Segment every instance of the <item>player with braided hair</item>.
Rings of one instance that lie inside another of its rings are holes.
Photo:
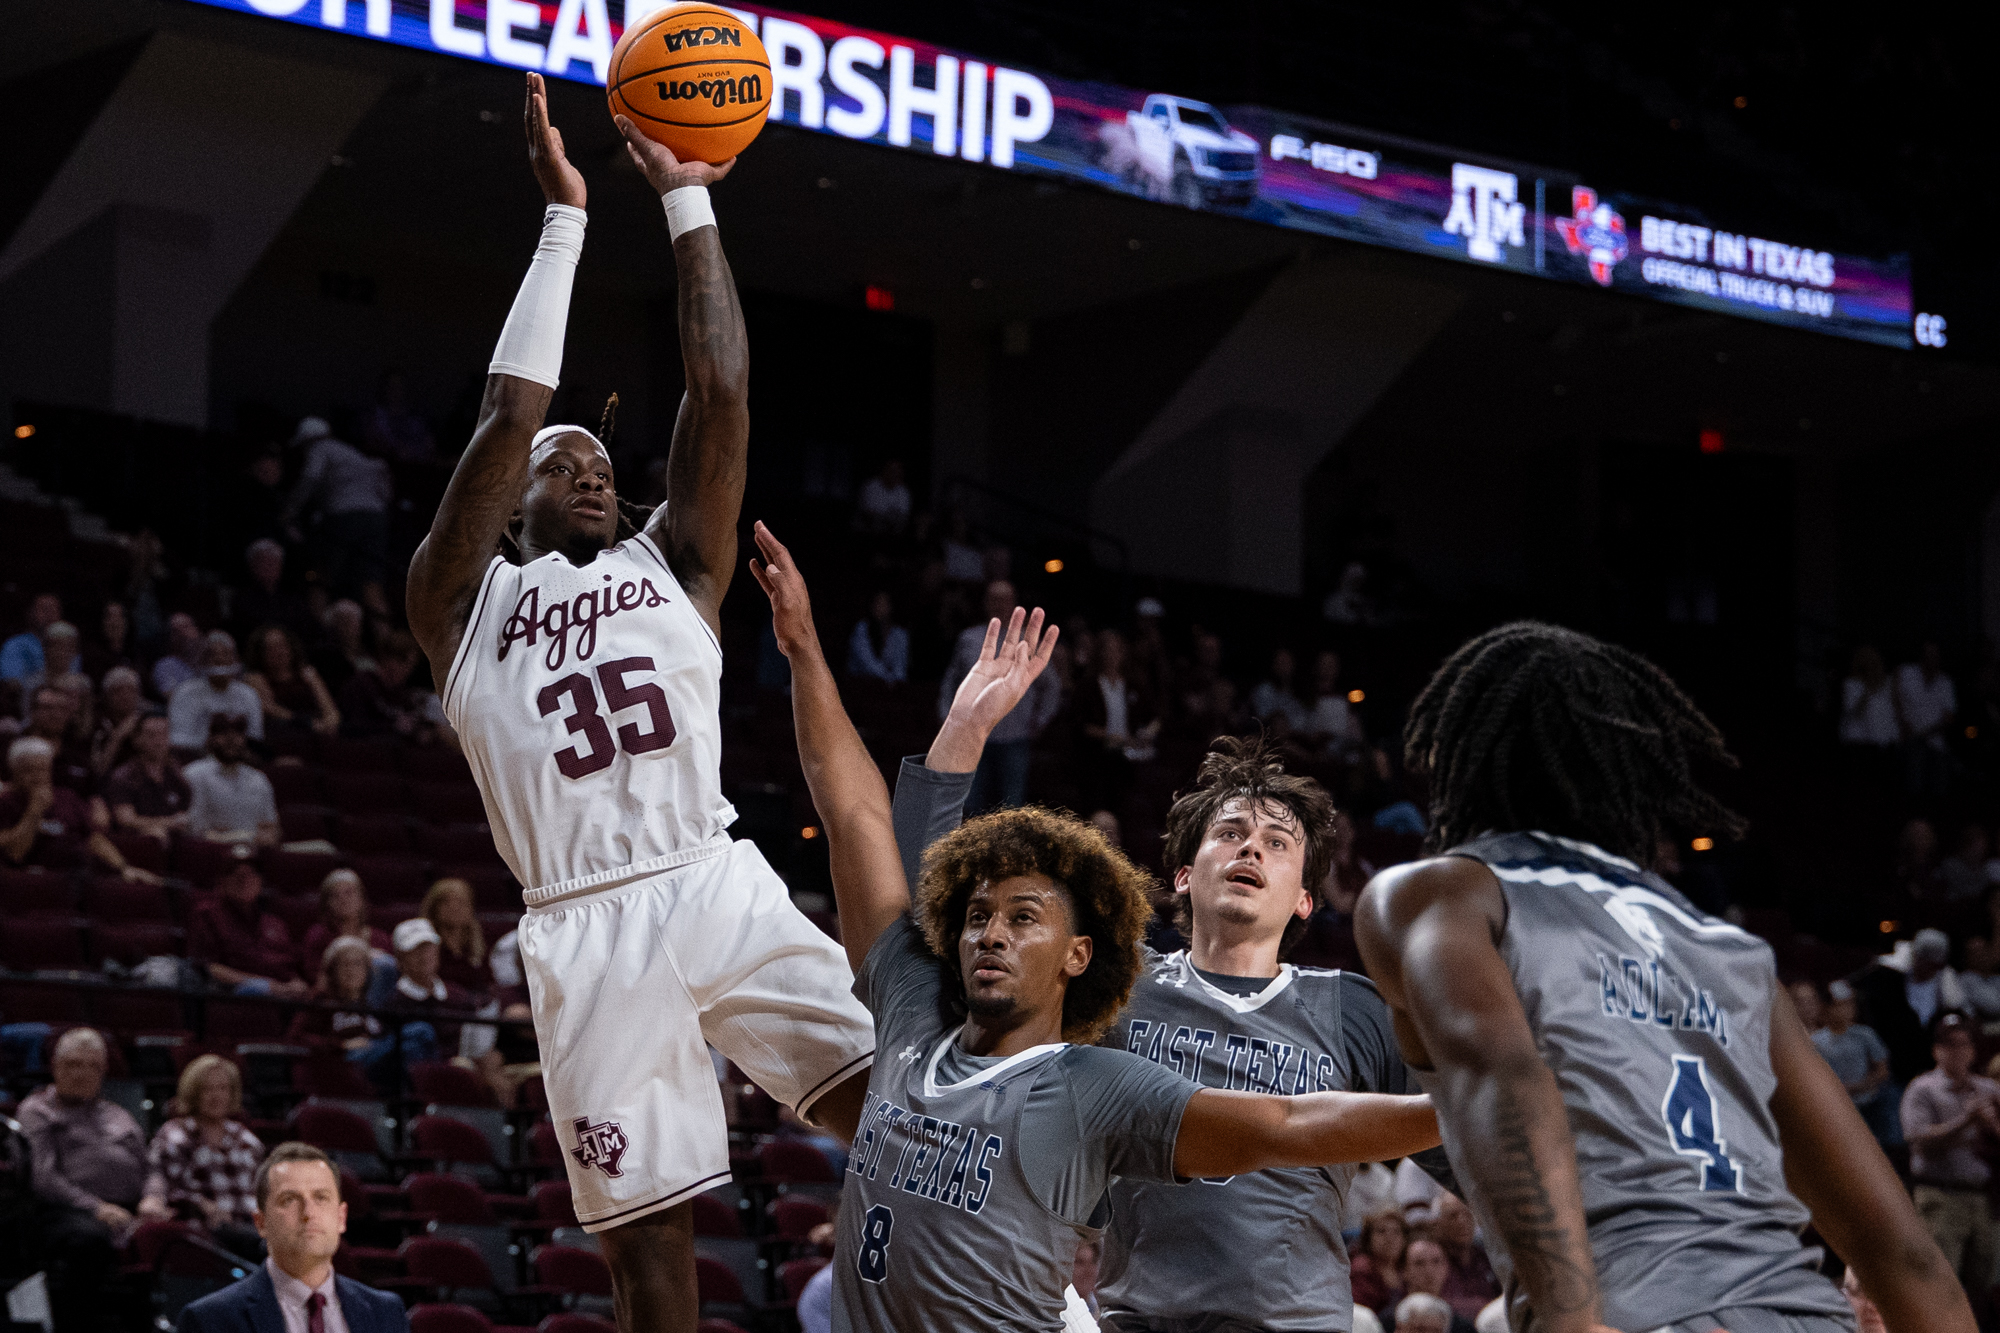
[[[1733,763],[1717,729],[1662,671],[1636,654],[1561,627],[1522,621],[1481,634],[1451,655],[1416,700],[1407,731],[1408,764],[1432,783],[1435,857],[1383,872],[1357,905],[1357,944],[1392,1010],[1403,1051],[1435,1098],[1451,1163],[1505,1277],[1511,1327],[1553,1333],[1615,1328],[1634,1333],[1835,1333],[1852,1328],[1850,1309],[1798,1237],[1808,1220],[1863,1281],[1894,1333],[1970,1333],[1975,1325],[1962,1289],[1839,1081],[1819,1056],[1777,978],[1771,947],[1727,922],[1703,915],[1651,869],[1666,838],[1739,832],[1743,823],[1697,784],[1699,763]]]

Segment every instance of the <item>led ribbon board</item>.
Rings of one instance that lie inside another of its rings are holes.
[[[1045,76],[912,40],[761,6],[730,7],[757,30],[772,58],[772,120],[820,133],[1040,175],[1258,222],[1892,346],[1914,345],[1908,256],[1868,257],[1836,253],[1732,228],[1725,216],[1606,189],[1564,172],[1511,163],[1253,106],[1218,107],[1168,94]],[[204,4],[601,86],[623,22],[659,7],[649,0],[196,0]]]

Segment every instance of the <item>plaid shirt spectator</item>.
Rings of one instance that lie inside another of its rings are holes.
[[[174,1206],[206,1198],[216,1207],[211,1224],[252,1226],[255,1209],[255,1174],[265,1154],[264,1145],[239,1122],[227,1121],[222,1146],[213,1148],[202,1140],[198,1121],[191,1116],[167,1121],[154,1136],[149,1153],[150,1168],[145,1195],[161,1197]]]

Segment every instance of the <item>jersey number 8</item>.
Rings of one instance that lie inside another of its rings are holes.
[[[669,747],[677,735],[664,691],[654,682],[629,687],[623,678],[629,673],[655,670],[651,657],[633,657],[601,664],[595,671],[610,713],[642,705],[647,708],[652,729],[643,732],[636,721],[618,727],[615,744],[607,719],[599,710],[598,689],[589,676],[575,672],[541,689],[536,700],[540,716],[548,717],[557,712],[565,695],[570,699],[572,711],[564,720],[568,733],[581,736],[588,747],[587,752],[574,746],[557,751],[554,756],[558,769],[566,778],[579,779],[608,768],[614,761],[616,749],[623,748],[628,754],[639,755]]]
[[[888,1205],[878,1204],[869,1208],[863,1218],[861,1240],[856,1262],[858,1274],[864,1281],[881,1284],[887,1277],[887,1252],[893,1227],[893,1211]]]

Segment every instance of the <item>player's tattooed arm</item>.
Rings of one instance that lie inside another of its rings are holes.
[[[667,471],[667,503],[654,512],[645,529],[666,555],[671,567],[700,614],[720,633],[719,608],[735,571],[738,524],[745,484],[749,433],[747,337],[735,283],[714,226],[696,226],[672,242],[678,278],[678,330],[687,384],[672,438]],[[660,196],[685,186],[706,186],[725,178],[736,159],[718,165],[679,161],[667,147],[645,137],[627,117],[615,118],[633,160]]]
[[[1778,1085],[1770,1106],[1779,1131],[1788,1186],[1810,1208],[1815,1228],[1857,1277],[1891,1333],[1973,1333],[1976,1323],[1953,1267],[1939,1249],[1845,1089],[1813,1045],[1787,994],[1779,987],[1772,1006],[1771,1061]]]
[[[473,438],[454,471],[429,531],[412,559],[407,582],[407,616],[440,681],[455,656],[481,581],[524,491],[531,440],[545,418],[554,390],[540,383],[505,373],[488,376]],[[540,74],[527,74],[524,125],[530,165],[546,203],[584,209],[588,193],[580,173],[568,161],[560,132],[550,122],[544,84]]]
[[[1363,959],[1391,1008],[1406,1059],[1435,1073],[1431,1086],[1439,1122],[1473,1188],[1486,1203],[1541,1327],[1551,1333],[1580,1333],[1601,1328],[1601,1298],[1589,1245],[1573,1144],[1559,1088],[1540,1054],[1497,944],[1505,919],[1505,903],[1489,870],[1461,858],[1442,858],[1392,869],[1372,881],[1356,910],[1356,935]]]
[[[890,798],[885,782],[845,711],[814,625],[806,584],[788,551],[760,521],[752,535],[762,557],[750,560],[751,571],[771,601],[774,636],[792,668],[792,696],[800,760],[826,838],[844,946],[857,972],[878,936],[909,909],[910,894],[894,832]]]

